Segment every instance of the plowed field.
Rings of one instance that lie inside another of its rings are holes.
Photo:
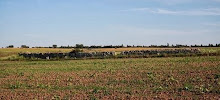
[[[0,99],[6,100],[11,99],[23,99],[21,100],[30,99],[164,99],[220,99],[220,57],[212,56],[214,57],[186,57],[164,58],[154,58],[122,59],[103,59],[81,60],[50,61],[0,61]]]

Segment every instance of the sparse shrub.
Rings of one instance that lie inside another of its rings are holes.
[[[24,72],[20,72],[19,71],[18,76],[24,76]]]
[[[22,87],[22,83],[21,83],[17,81],[15,84],[10,84],[9,87],[11,89],[17,89]]]
[[[147,77],[151,80],[155,79],[154,78],[154,74],[152,72],[148,72],[147,75]]]
[[[33,74],[29,75],[27,78],[30,80],[32,80],[34,76]]]
[[[1,60],[15,61],[19,61],[24,60],[24,57],[16,55],[11,55],[13,56],[9,56]]]
[[[61,100],[60,96],[56,95],[52,97],[52,100]]]
[[[98,93],[99,89],[98,91],[98,88],[94,88],[92,92],[93,93]]]
[[[163,90],[164,88],[161,86],[160,86],[156,88],[155,87],[154,92],[158,92]]]
[[[83,49],[78,48],[74,48],[70,53],[76,53],[83,52]]]
[[[52,87],[49,85],[41,84],[37,84],[37,88],[46,89],[50,89]]]
[[[73,77],[70,77],[66,80],[69,82],[73,81]]]
[[[189,83],[185,83],[187,84],[184,84],[184,88],[182,89],[190,91],[193,89],[193,85]]]
[[[214,79],[219,79],[220,78],[220,74],[214,74]]]
[[[91,100],[98,100],[94,95],[90,95],[89,98]]]

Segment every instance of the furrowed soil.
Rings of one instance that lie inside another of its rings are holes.
[[[143,59],[145,58],[131,59],[104,59],[82,60],[49,61],[0,61],[0,99],[6,100],[11,99],[87,99],[220,99],[220,56],[213,56],[211,57],[187,57],[165,58],[151,58]]]

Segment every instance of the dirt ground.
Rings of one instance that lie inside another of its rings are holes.
[[[126,59],[104,59],[82,60],[54,61],[0,61],[0,98],[4,100],[13,99],[17,99],[21,100],[26,99],[94,99],[214,99],[218,100],[220,97],[220,57],[216,56],[211,57],[186,57],[164,58],[148,58]]]

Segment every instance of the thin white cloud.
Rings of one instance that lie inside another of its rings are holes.
[[[220,14],[220,8],[213,8],[201,9],[185,10],[169,10],[161,8],[155,8],[157,9],[149,8],[133,8],[135,9],[123,10],[124,11],[143,11],[151,13],[160,14],[175,15],[186,15],[201,16],[219,16]]]
[[[158,35],[184,35],[188,36],[193,35],[199,35],[210,34],[214,33],[212,34],[219,33],[220,31],[220,30],[206,29],[167,29],[147,28],[141,27],[129,26],[125,26],[121,25],[123,26],[117,25],[119,26],[111,26],[110,30],[114,30],[113,31],[112,33],[116,33],[117,35],[121,34],[126,35],[138,35],[136,36],[143,35],[153,35],[151,36]]]

